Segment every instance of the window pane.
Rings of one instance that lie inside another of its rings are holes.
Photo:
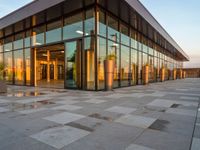
[[[63,39],[70,39],[80,37],[82,37],[84,33],[83,32],[83,28],[82,13],[66,18],[64,22],[65,22],[65,25],[63,29]]]
[[[12,44],[12,37],[7,37],[9,38],[4,39],[4,52],[9,51],[11,51],[13,49]]]
[[[44,43],[44,38],[45,26],[42,26],[34,28],[33,29],[32,44],[32,46],[43,45]]]
[[[3,67],[3,53],[0,53],[0,67]],[[0,80],[4,79],[3,78],[3,71],[0,71]]]
[[[101,90],[105,88],[105,84],[104,73],[104,61],[106,58],[106,39],[102,38],[99,37],[98,40],[98,53],[97,51],[98,55],[98,59],[97,57],[98,65],[98,89]]]
[[[126,45],[129,46],[130,46],[130,41],[129,34],[128,27],[126,27],[126,26],[121,24],[121,43]]]
[[[120,69],[121,77],[121,86],[128,86],[129,84],[129,72],[130,56],[130,52],[129,47],[121,46],[121,71]]]
[[[5,74],[5,79],[7,82],[8,83],[12,84],[13,82],[13,68],[12,59],[13,61],[12,56],[12,52],[8,52],[4,53],[4,60]]]
[[[18,85],[23,85],[24,81],[24,71],[23,62],[24,64],[23,55],[23,50],[16,50],[18,51],[14,51],[14,64],[15,80],[15,84]]]
[[[132,30],[131,33],[131,47],[137,49],[137,44],[136,37],[137,39],[136,31]]]
[[[133,49],[131,51],[131,85],[135,85],[136,83],[136,76],[137,70],[136,72],[137,66],[137,58],[138,58],[137,54],[137,50]]]
[[[83,66],[83,68],[85,75],[84,74],[85,78],[83,79],[84,84],[87,84],[83,86],[86,87],[87,90],[95,90],[95,56],[94,58],[95,54],[95,38],[93,37],[87,37],[89,38],[85,38],[84,43],[85,43],[84,46],[83,63],[84,68]]]
[[[102,11],[100,10],[96,13],[98,13],[97,17],[98,15],[98,28],[97,31],[98,29],[98,34],[102,36],[106,37],[106,26],[105,13]]]
[[[12,43],[9,43],[4,45],[4,50],[5,52],[13,50],[12,49]]]
[[[25,52],[24,56],[25,54],[25,64],[26,78],[26,85],[30,85],[31,75],[31,62],[30,57],[31,59],[30,53],[30,49],[28,48],[29,49],[25,49],[24,54]]]
[[[47,25],[47,31],[49,32],[46,32],[46,43],[50,43],[54,42],[61,41],[61,21],[56,21],[58,22],[54,22]]]
[[[114,84],[113,86],[114,88],[119,87],[119,44],[115,43],[111,41],[108,41],[108,57],[110,57],[110,56],[115,58],[115,62],[114,77]]]
[[[4,41],[0,40],[0,53],[3,52],[3,42]]]
[[[14,48],[15,49],[19,49],[23,48],[23,33],[21,33],[16,35],[15,34]]]
[[[108,38],[116,42],[119,42],[119,38],[118,25],[118,21],[113,18],[109,16],[108,17]]]
[[[86,12],[85,28],[85,33],[86,37],[88,35],[94,35],[95,33],[95,23],[94,10],[92,9],[87,11]]]
[[[30,31],[27,31],[25,35],[26,38],[24,40],[24,46],[26,47],[30,47],[30,35],[31,35]]]

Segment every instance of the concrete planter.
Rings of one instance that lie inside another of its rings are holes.
[[[0,80],[0,93],[7,93],[7,86],[5,81],[4,80]]]
[[[142,74],[143,80],[143,84],[145,85],[149,83],[149,67],[150,66],[147,65],[143,66],[143,70]]]
[[[105,75],[104,73],[105,77],[105,90],[108,91],[113,89],[113,85],[114,75],[114,64],[115,66],[114,60],[104,60]]]

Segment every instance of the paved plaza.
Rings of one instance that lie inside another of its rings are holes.
[[[168,81],[161,83],[156,83],[145,86],[138,86],[116,89],[110,92],[94,92],[73,90],[55,89],[15,86],[9,86],[8,94],[0,96],[0,150],[93,150],[191,150],[200,150],[200,110],[199,106],[200,100],[200,79],[183,79],[185,80]]]

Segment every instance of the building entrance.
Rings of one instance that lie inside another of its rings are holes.
[[[58,44],[60,45],[46,46],[48,47],[36,48],[35,51],[35,86],[44,87],[60,88],[64,88],[64,67],[65,63],[64,50],[64,45],[62,44]]]

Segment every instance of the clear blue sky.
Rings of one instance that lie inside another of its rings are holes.
[[[199,66],[200,68],[200,15],[199,17],[200,11],[200,0],[140,0],[147,8],[158,21],[167,31],[191,58],[191,62],[188,64],[192,67],[195,66]],[[22,6],[32,1],[33,0],[0,0],[0,18]]]

